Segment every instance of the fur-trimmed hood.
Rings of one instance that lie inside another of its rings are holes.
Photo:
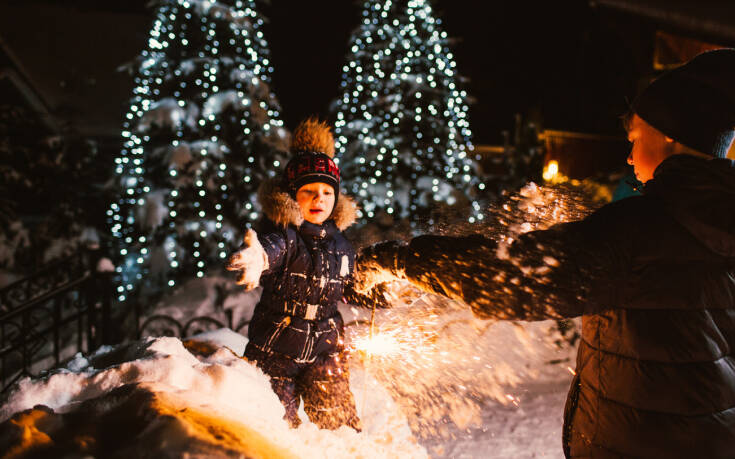
[[[304,221],[301,211],[297,203],[281,186],[279,176],[264,180],[258,191],[258,200],[266,217],[278,226],[285,227],[292,224],[298,228]],[[340,193],[336,202],[335,207],[330,218],[334,221],[339,230],[343,231],[356,221],[357,206],[352,198]]]

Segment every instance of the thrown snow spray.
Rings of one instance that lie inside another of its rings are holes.
[[[482,405],[490,399],[505,404],[521,402],[520,397],[508,392],[518,383],[538,376],[541,371],[566,372],[573,349],[560,349],[559,343],[563,341],[555,322],[542,322],[526,324],[488,321],[474,317],[467,305],[435,295],[423,293],[404,282],[393,282],[390,286],[392,309],[379,311],[372,335],[368,326],[350,327],[347,338],[354,356],[370,362],[366,369],[387,388],[407,416],[413,432],[420,438],[452,438],[458,431],[480,425]],[[532,182],[505,201],[489,209],[490,218],[481,225],[451,224],[435,229],[435,233],[450,235],[478,233],[498,242],[497,256],[501,258],[508,245],[521,234],[536,229],[545,229],[557,223],[581,219],[599,206],[586,191],[570,184],[539,187]],[[561,360],[561,365],[551,368],[550,360]],[[358,317],[361,323],[369,323],[366,317]]]

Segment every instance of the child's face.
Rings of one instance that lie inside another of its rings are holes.
[[[673,153],[674,141],[666,136],[637,115],[632,118],[628,131],[628,139],[632,144],[632,148],[627,160],[628,164],[633,166],[636,177],[640,182],[645,183],[653,178],[655,170],[661,162]]]
[[[329,184],[318,182],[313,182],[300,187],[296,193],[296,200],[301,210],[301,212],[305,220],[314,224],[321,224],[329,218],[332,212],[335,201],[334,189]]]

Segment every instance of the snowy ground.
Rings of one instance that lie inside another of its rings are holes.
[[[387,338],[391,346],[368,353],[358,345],[370,332],[366,325],[350,326],[347,340],[354,349],[351,361],[351,385],[365,429],[359,434],[345,427],[335,432],[319,430],[302,414],[304,425],[292,431],[282,419],[283,409],[270,388],[267,377],[240,357],[247,338],[227,329],[207,333],[191,341],[169,338],[150,338],[111,349],[102,349],[89,358],[80,357],[48,377],[23,381],[0,406],[0,450],[54,456],[76,453],[126,457],[207,457],[211,456],[369,458],[381,457],[514,458],[563,457],[560,441],[564,400],[571,376],[569,369],[575,349],[558,347],[552,322],[516,324],[505,322],[491,323],[475,319],[464,309],[429,296],[396,301],[397,308],[377,312],[374,336]],[[202,280],[173,296],[180,304],[163,304],[156,312],[167,308],[178,313],[223,314],[212,310],[213,290],[219,279]],[[258,297],[249,293],[228,298],[223,308],[236,308],[235,317],[246,317]],[[342,305],[346,322],[369,318],[369,312]]]
[[[0,450],[9,453],[8,457],[58,457],[85,454],[107,457],[299,457],[305,458],[406,457],[427,457],[425,450],[416,443],[406,422],[385,390],[369,378],[367,384],[372,401],[363,413],[364,432],[359,434],[346,426],[336,431],[320,430],[309,422],[292,431],[283,419],[284,409],[271,389],[268,378],[254,366],[224,347],[208,346],[201,340],[183,342],[176,338],[148,338],[126,345],[102,350],[88,358],[79,357],[65,368],[38,380],[23,380],[0,409]],[[241,347],[243,338],[226,329],[215,334],[214,340]],[[356,368],[354,381],[364,385],[364,374]]]
[[[520,400],[518,404],[503,405],[495,401],[489,401],[482,408],[482,426],[459,432],[452,441],[430,440],[422,442],[432,457],[461,458],[564,458],[561,446],[562,418],[563,409],[572,374],[566,380],[525,383],[513,388],[513,392]]]
[[[381,384],[363,371],[362,365],[353,365],[351,382],[365,430],[359,434],[346,427],[334,432],[317,429],[301,412],[305,424],[292,431],[282,419],[283,409],[269,387],[267,376],[234,354],[244,349],[245,337],[224,329],[185,342],[172,338],[151,338],[114,348],[106,348],[87,358],[78,357],[63,369],[45,378],[23,381],[0,408],[0,450],[11,452],[12,457],[34,454],[60,456],[71,453],[91,453],[124,457],[206,457],[210,456],[370,458],[383,457],[521,458],[562,457],[560,442],[562,409],[569,377],[551,381],[544,378],[512,387],[513,403],[502,404],[495,400],[482,401],[479,425],[461,429],[450,423],[450,437],[423,438],[420,444],[411,430],[406,416]]]

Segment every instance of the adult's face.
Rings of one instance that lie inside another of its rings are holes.
[[[653,178],[653,174],[658,165],[665,159],[673,153],[674,141],[666,136],[635,114],[632,119],[628,127],[628,140],[632,143],[631,151],[627,159],[628,164],[633,166],[636,177],[640,182],[645,183]]]

